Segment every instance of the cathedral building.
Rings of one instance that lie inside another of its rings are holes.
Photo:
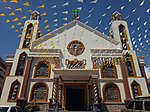
[[[37,104],[40,110],[44,110],[48,109],[50,102],[55,104],[58,103],[60,108],[64,110],[85,111],[99,108],[105,111],[115,112],[125,108],[125,104],[130,100],[135,98],[140,95],[145,95],[149,94],[144,68],[145,64],[142,56],[137,58],[135,50],[133,48],[128,27],[127,22],[123,20],[120,13],[116,12],[112,13],[109,35],[106,35],[90,27],[79,21],[80,17],[77,15],[73,16],[73,21],[41,37],[41,30],[39,25],[40,19],[40,14],[35,10],[31,15],[30,19],[25,22],[20,44],[14,56],[7,56],[7,66],[6,77],[0,102],[0,104],[11,105],[19,105],[23,107],[26,107],[32,103]]]

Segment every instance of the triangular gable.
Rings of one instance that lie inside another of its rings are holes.
[[[118,42],[106,35],[88,26],[77,20],[75,20],[71,22],[66,25],[59,28],[49,33],[34,41],[33,40],[32,48],[33,48],[39,44],[37,43],[42,43],[55,36],[58,34],[62,33],[62,32],[71,28],[76,25],[78,25],[94,33],[94,34],[99,36],[100,37],[101,37],[106,40],[116,45],[118,45]]]

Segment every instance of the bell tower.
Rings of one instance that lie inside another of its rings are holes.
[[[38,38],[40,38],[41,34],[42,34],[41,31],[40,27],[39,26],[39,20],[41,19],[40,16],[39,12],[37,11],[35,11],[31,13],[30,20],[27,20],[24,25],[24,28],[22,32],[22,35],[19,47],[19,48],[23,49],[21,48],[28,48],[26,49],[31,48],[32,44],[32,42]]]
[[[116,11],[116,12],[113,13],[111,17],[111,23],[112,23],[109,31],[110,33],[110,37],[114,39],[119,42],[119,46],[118,47],[123,50],[133,50],[132,44],[128,28],[127,22],[123,20],[122,21],[122,17],[120,13]]]

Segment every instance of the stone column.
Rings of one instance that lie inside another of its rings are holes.
[[[55,68],[59,68],[60,64],[60,62],[59,58],[55,57],[57,58],[54,58],[55,64]]]
[[[100,98],[100,94],[99,94],[101,92],[100,89],[98,88],[98,81],[99,79],[98,79],[98,76],[95,75],[92,75],[92,90],[93,90],[93,98],[92,98],[92,103],[93,103],[93,110],[95,112],[95,111],[98,111],[99,109],[101,109],[101,101],[103,100]],[[98,110],[97,109],[98,109]]]
[[[125,93],[125,98],[126,96],[125,101],[125,102],[129,102],[127,101],[131,100],[131,95],[129,87],[128,78],[126,77],[128,77],[126,69],[125,64],[122,60],[120,63],[120,64],[122,75],[124,87]]]
[[[65,88],[63,83],[62,92],[62,110],[65,110],[65,103],[64,105],[65,101],[64,95],[65,93]]]
[[[17,99],[17,105],[21,107],[22,108],[24,108],[25,107],[25,103],[27,99],[26,98],[26,94],[28,83],[30,72],[32,61],[32,57],[28,57],[27,60],[26,68],[23,82],[22,87],[20,98]]]

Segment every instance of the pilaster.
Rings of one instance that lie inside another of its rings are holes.
[[[129,85],[127,77],[127,72],[125,67],[125,63],[122,61],[121,60],[120,65],[122,74],[123,82],[125,93],[125,102],[126,102],[130,100],[131,100],[131,95],[129,87]]]
[[[28,57],[27,60],[26,69],[24,77],[24,80],[22,86],[21,95],[20,96],[17,100],[17,105],[21,107],[22,108],[23,108],[25,107],[25,103],[27,99],[26,98],[26,94],[28,83],[30,72],[32,61],[33,58],[32,57]]]

